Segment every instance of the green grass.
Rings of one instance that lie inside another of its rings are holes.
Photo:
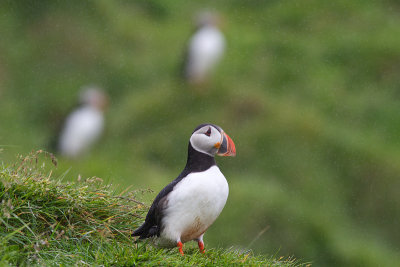
[[[225,249],[208,247],[205,255],[199,253],[197,249],[190,245],[185,246],[185,256],[181,256],[176,249],[161,249],[155,248],[145,242],[134,243],[134,239],[129,234],[142,223],[144,211],[148,208],[136,199],[136,195],[143,193],[139,190],[117,194],[110,185],[103,185],[101,179],[96,177],[89,178],[74,182],[63,182],[52,177],[52,168],[45,165],[51,163],[56,165],[56,160],[53,155],[42,151],[37,151],[25,157],[21,157],[16,164],[8,166],[3,164],[0,170],[0,264],[7,264],[21,266],[36,264],[50,266],[77,265],[130,266],[142,265],[151,266],[199,265],[204,266],[306,266],[291,258],[278,258],[254,255],[250,250],[240,252],[233,249]]]

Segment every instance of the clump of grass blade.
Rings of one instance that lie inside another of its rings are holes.
[[[57,161],[52,154],[39,150],[24,157],[20,156],[18,163],[10,166],[3,165],[0,171],[0,260],[15,264],[33,262],[38,262],[48,257],[52,257],[71,250],[72,247],[88,250],[102,243],[113,242],[130,242],[129,233],[141,223],[144,204],[136,200],[134,192],[128,192],[117,196],[110,185],[103,185],[101,179],[96,177],[89,178],[79,182],[63,182],[52,178],[52,171],[48,169],[45,163],[48,158],[56,167]],[[71,253],[71,258],[76,257],[76,254]]]

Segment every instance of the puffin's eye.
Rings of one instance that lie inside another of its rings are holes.
[[[210,126],[208,130],[205,134],[205,135],[210,136],[211,134],[211,128]]]

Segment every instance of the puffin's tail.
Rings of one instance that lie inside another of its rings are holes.
[[[130,235],[133,236],[139,236],[139,239],[143,239],[151,237],[155,235],[158,235],[158,227],[156,226],[150,226],[145,223],[143,224]]]
[[[141,237],[145,231],[146,230],[145,223],[143,224],[132,233],[131,236],[139,236]]]

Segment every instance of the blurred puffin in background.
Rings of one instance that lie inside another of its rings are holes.
[[[183,74],[184,78],[188,83],[197,85],[205,83],[217,64],[221,59],[225,50],[225,37],[218,27],[220,23],[220,19],[216,14],[209,12],[202,12],[197,16],[196,23],[196,30],[190,39],[188,44],[183,67]]]
[[[214,155],[229,156],[236,156],[236,151],[235,146],[232,140],[219,126],[212,124],[202,124],[194,129],[189,141],[187,162],[185,167],[179,176],[159,192],[150,208],[143,224],[133,232],[132,236],[139,236],[139,239],[152,238],[156,245],[164,247],[178,247],[181,255],[184,255],[183,250],[183,243],[193,240],[198,242],[199,250],[204,254],[204,247],[203,236],[206,231],[218,217],[224,207],[228,197],[229,190],[227,181],[216,164]]]
[[[83,88],[80,94],[79,100],[80,104],[66,119],[59,136],[57,151],[63,156],[70,158],[77,158],[83,154],[98,140],[102,133],[104,128],[104,112],[108,104],[108,97],[100,88],[91,86],[92,87]]]

